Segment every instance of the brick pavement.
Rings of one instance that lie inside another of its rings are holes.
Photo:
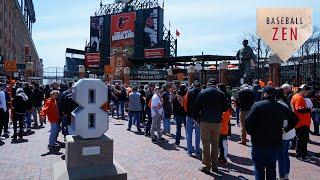
[[[201,161],[187,156],[185,149],[186,145],[185,139],[181,141],[181,147],[173,147],[174,140],[174,136],[163,136],[169,141],[159,144],[153,144],[149,138],[135,133],[135,127],[132,128],[133,132],[126,131],[127,121],[110,119],[110,129],[106,134],[114,139],[114,151],[116,160],[128,171],[128,179],[211,179],[253,179],[253,165],[250,159],[250,148],[238,144],[240,129],[234,126],[232,128],[233,134],[229,141],[229,164],[221,169],[223,176],[213,175],[206,175],[197,170],[201,165]],[[57,162],[61,161],[65,150],[61,149],[59,153],[55,154],[49,154],[46,145],[47,147],[49,124],[46,128],[33,130],[36,133],[25,137],[29,142],[18,144],[12,144],[10,139],[4,140],[4,145],[0,146],[0,179],[52,179],[52,165]],[[291,179],[317,179],[320,175],[320,159],[314,158],[309,162],[302,162],[297,160],[291,156]],[[320,152],[320,137],[311,136],[312,144],[309,144],[308,148],[311,153]],[[171,127],[173,133],[175,132],[174,123]],[[60,136],[59,141],[63,141]],[[182,136],[185,134],[183,129]]]

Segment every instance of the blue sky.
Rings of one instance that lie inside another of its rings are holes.
[[[313,24],[320,27],[320,3],[316,0],[271,0],[265,1],[259,0],[230,0],[226,1],[216,0],[165,0],[165,23],[167,27],[170,19],[171,25],[171,29],[177,29],[182,33],[178,40],[178,55],[192,55],[201,54],[202,50],[206,54],[233,55],[241,47],[240,43],[244,33],[256,32],[256,8],[261,7],[313,7]],[[100,0],[33,0],[36,12],[37,21],[33,28],[33,38],[40,56],[44,61],[44,67],[63,67],[65,62],[65,49],[68,48],[84,49],[86,38],[89,42],[89,24],[90,18],[99,7]],[[103,3],[112,3],[114,0],[103,0]]]

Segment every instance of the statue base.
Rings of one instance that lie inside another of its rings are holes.
[[[72,136],[70,135],[66,137],[66,146],[65,161],[62,161],[53,165],[53,172],[55,180],[82,179],[106,179],[127,180],[127,174],[123,168],[113,159],[113,140],[109,138],[105,135],[98,139],[91,139],[85,140],[77,136]]]

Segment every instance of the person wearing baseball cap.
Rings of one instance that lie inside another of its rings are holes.
[[[276,165],[278,153],[282,147],[282,139],[283,131],[287,132],[294,128],[298,120],[294,114],[289,108],[284,105],[277,102],[276,99],[277,92],[275,88],[271,86],[266,86],[263,91],[264,100],[254,103],[249,112],[246,118],[246,124],[245,124],[247,132],[251,137],[252,145],[252,159],[254,163],[255,168],[255,179],[276,179]],[[285,120],[287,120],[288,124],[284,129],[283,126]]]
[[[222,114],[228,109],[227,100],[225,94],[216,87],[217,83],[216,79],[210,79],[208,82],[208,88],[200,92],[196,100],[194,108],[194,117],[199,117],[200,123],[200,129],[201,139],[203,146],[203,158],[202,162],[204,166],[201,168],[199,170],[207,174],[210,173],[211,168],[214,173],[219,172],[218,167],[219,140],[221,128]]]
[[[292,97],[291,101],[291,105],[293,109],[294,112],[299,119],[299,121],[295,128],[296,128],[297,139],[296,148],[296,157],[301,160],[305,160],[307,157],[307,145],[309,138],[309,133],[311,122],[311,109],[309,108],[305,99],[311,92],[311,88],[309,85],[303,84],[298,89],[298,93],[297,93]]]

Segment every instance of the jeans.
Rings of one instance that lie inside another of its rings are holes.
[[[290,140],[283,140],[282,143],[282,147],[279,151],[278,154],[279,172],[279,177],[281,178],[285,178],[285,176],[289,174],[290,170],[290,163],[289,154],[288,152],[290,144]]]
[[[3,123],[4,133],[8,133],[9,118],[9,113],[8,109],[6,113],[5,111],[3,115],[4,115],[3,121],[4,120],[3,122],[4,124]]]
[[[125,101],[121,100],[119,102],[119,108],[116,109],[120,112],[119,115],[123,117],[124,117],[125,103]]]
[[[296,156],[299,157],[305,158],[307,155],[307,144],[309,140],[309,127],[305,126],[303,126],[296,129],[297,138],[296,149]]]
[[[192,145],[193,133],[193,129],[195,129],[195,153],[196,155],[200,155],[200,129],[199,125],[194,122],[194,119],[188,116],[186,118],[186,126],[187,146],[187,150],[188,154],[190,154],[194,153],[194,149]]]
[[[14,137],[17,137],[17,135],[20,137],[18,138],[22,138],[23,136],[23,130],[24,118],[24,114],[20,114],[13,112],[14,113],[13,118],[13,123]],[[19,133],[18,135],[17,133],[17,127],[18,129],[17,123],[19,123]]]
[[[263,180],[265,179],[270,180],[276,180],[276,168],[277,156],[280,149],[281,148],[267,148],[257,147],[253,145],[252,148],[252,158],[254,165],[255,180]]]
[[[55,146],[56,140],[57,142],[57,137],[59,129],[59,124],[57,123],[50,123],[51,126],[49,140],[49,146]]]
[[[3,109],[1,107],[0,110],[0,136],[2,136],[2,131],[4,124],[4,113],[5,113]]]
[[[25,114],[25,118],[26,122],[25,120],[27,128],[31,128],[31,118],[32,112],[26,111]]]
[[[164,130],[166,133],[170,133],[170,118],[166,118],[163,120],[163,124]]]
[[[135,122],[138,130],[139,131],[141,131],[140,126],[140,112],[137,112],[129,111],[128,115],[129,117],[128,129],[131,129],[132,125],[132,123],[133,121],[135,125]]]
[[[238,126],[240,122],[240,115],[239,115],[240,113],[240,109],[238,108],[236,108],[236,122]]]
[[[319,131],[320,119],[320,110],[316,110],[318,111],[312,112],[312,117],[314,128],[314,133],[317,135],[319,135]]]
[[[62,133],[64,136],[69,135],[68,131],[68,127],[67,116],[63,116],[62,119],[61,125],[61,129]]]
[[[145,133],[148,135],[150,135],[150,131],[152,122],[151,109],[150,108],[146,108],[146,110],[145,111],[148,118],[147,123],[145,130]]]
[[[119,101],[118,101],[114,102],[114,103],[116,107],[116,110],[115,108],[117,118],[119,118]],[[113,114],[113,113],[112,112],[112,114]]]
[[[182,124],[183,122],[185,129],[186,127],[186,118],[185,116],[175,115],[176,125],[176,135],[175,140],[176,140],[175,144],[178,145],[180,145],[181,133]]]
[[[247,136],[245,124],[246,124],[245,121],[246,116],[248,115],[249,111],[240,111],[240,115],[241,129],[241,142],[242,144],[246,144],[247,139],[246,138]]]
[[[32,112],[34,123],[36,126],[38,123],[38,114],[40,114],[41,108],[42,107],[33,107]]]
[[[219,142],[220,155],[219,158],[222,159],[226,160],[227,159],[228,151],[228,142],[227,135],[220,135]]]

